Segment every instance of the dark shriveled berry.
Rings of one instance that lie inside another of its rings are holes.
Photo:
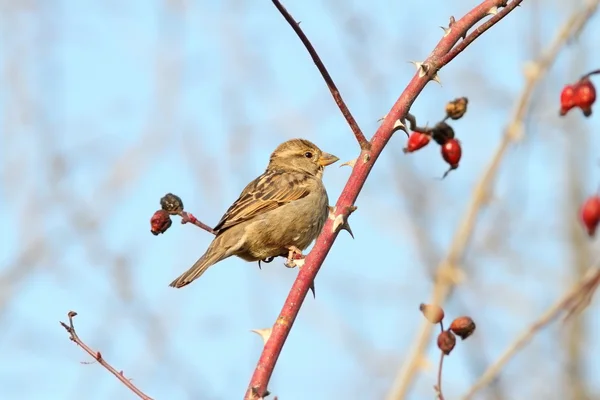
[[[442,332],[438,335],[437,342],[438,347],[445,355],[449,355],[455,346],[456,340],[455,335],[451,331],[447,330]]]
[[[449,329],[463,340],[472,335],[476,328],[474,321],[470,317],[466,316],[455,318],[452,322]]]
[[[160,202],[161,208],[167,212],[172,215],[176,215],[183,211],[184,207],[181,198],[171,193],[167,193],[166,195],[161,198]]]
[[[442,147],[448,140],[455,138],[455,134],[453,129],[450,125],[443,121],[435,125],[432,130],[431,134],[433,139]]]
[[[467,110],[468,100],[465,96],[454,100],[446,104],[446,113],[447,117],[453,120],[457,120],[463,117]]]

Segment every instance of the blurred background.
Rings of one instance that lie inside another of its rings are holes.
[[[148,221],[167,191],[181,196],[187,210],[212,227],[247,183],[263,171],[272,150],[283,140],[303,136],[346,161],[358,156],[358,145],[304,48],[271,2],[155,0],[110,1],[0,0],[0,219],[4,225],[0,250],[0,398],[5,399],[134,399],[134,394],[98,365],[72,343],[59,323],[70,309],[79,313],[74,322],[80,337],[154,399],[241,399],[263,346],[260,338],[249,330],[272,326],[298,271],[285,268],[281,259],[262,267],[230,258],[184,289],[175,291],[167,285],[204,253],[212,235],[177,220],[165,235],[152,236]],[[281,399],[391,399],[393,383],[407,360],[423,318],[417,307],[431,296],[433,272],[445,256],[477,182],[495,150],[524,84],[523,63],[538,56],[573,10],[583,7],[583,1],[529,1],[484,35],[441,72],[442,85],[429,84],[411,109],[421,125],[441,120],[446,101],[465,95],[470,101],[466,117],[452,124],[464,148],[460,168],[439,180],[446,168],[435,143],[409,156],[402,153],[406,135],[397,132],[378,161],[357,202],[351,221],[356,241],[342,231],[316,280],[317,299],[307,298],[279,360],[268,389]],[[459,399],[516,336],[556,300],[595,260],[600,246],[586,236],[578,221],[578,207],[600,185],[599,146],[600,111],[586,120],[578,110],[558,119],[559,95],[563,85],[600,66],[597,43],[600,27],[597,16],[563,51],[534,94],[523,140],[509,150],[461,264],[465,276],[444,305],[447,317],[470,315],[479,327],[471,339],[459,343],[444,365],[444,391],[447,399]],[[440,38],[451,14],[459,18],[478,1],[288,1],[284,3],[314,44],[365,134],[370,138],[415,71],[409,60],[424,60]],[[553,324],[535,337],[487,388],[477,394],[477,399],[591,399],[600,397],[598,300],[569,324]],[[433,337],[404,399],[432,399],[439,353]],[[333,205],[352,169],[333,166],[324,178]]]

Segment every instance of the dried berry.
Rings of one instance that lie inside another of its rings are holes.
[[[155,212],[150,221],[151,227],[151,234],[157,235],[163,233],[171,226],[172,222],[169,213],[165,210],[162,209]]]
[[[600,221],[600,195],[594,195],[586,200],[581,209],[580,216],[589,236],[592,237],[595,235],[596,229]]]
[[[474,322],[471,318],[467,316],[462,316],[464,317],[459,317],[453,320],[451,324],[449,329],[463,340],[472,335],[476,328],[476,326]]]
[[[455,346],[456,340],[455,335],[451,331],[447,330],[442,332],[438,335],[437,342],[438,347],[445,355],[449,355]]]
[[[453,128],[448,124],[443,121],[435,125],[433,129],[431,134],[433,139],[441,146],[443,146],[449,140],[454,138],[455,136]]]
[[[576,87],[572,85],[566,85],[561,92],[560,101],[561,106],[560,111],[560,115],[562,116],[566,115],[569,111],[577,105],[576,98]]]
[[[172,215],[176,215],[182,212],[184,208],[181,198],[171,193],[168,193],[160,199],[161,208],[167,212]]]
[[[423,314],[428,321],[434,324],[440,323],[444,317],[444,312],[442,308],[436,305],[425,304],[421,303],[419,309]]]
[[[418,150],[426,146],[430,141],[430,137],[428,134],[421,132],[413,132],[409,137],[407,142],[407,146],[402,150],[406,153],[410,153]]]
[[[463,117],[467,110],[468,100],[465,96],[454,100],[448,103],[447,104],[445,109],[446,111],[447,118],[450,118],[454,120],[457,120]]]
[[[583,112],[584,116],[588,117],[593,113],[591,108],[594,103],[596,99],[596,92],[595,87],[591,81],[587,78],[583,78],[577,85],[575,91],[575,96],[577,105]]]

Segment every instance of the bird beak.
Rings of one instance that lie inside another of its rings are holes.
[[[331,154],[323,152],[320,157],[318,161],[319,164],[324,167],[334,163],[338,161],[340,159],[339,158]]]

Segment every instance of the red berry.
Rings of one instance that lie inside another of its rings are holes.
[[[414,152],[424,147],[429,143],[431,139],[429,135],[422,132],[413,132],[408,139],[407,146],[402,150],[406,153]]]
[[[562,116],[566,115],[568,111],[569,111],[577,105],[576,98],[576,89],[575,91],[577,85],[573,86],[574,85],[566,85],[563,89],[561,93],[560,100],[561,106],[560,111],[560,115]]]
[[[445,144],[441,146],[441,153],[444,160],[449,164],[452,169],[457,169],[460,161],[462,153],[460,142],[456,139],[453,138],[448,140]]]
[[[591,106],[592,106],[596,99],[596,92],[595,87],[591,81],[587,78],[583,78],[576,86],[575,94],[577,106],[581,108],[585,116],[588,117],[592,114]]]
[[[157,235],[163,233],[171,226],[172,222],[169,213],[165,210],[162,209],[155,212],[151,218],[150,222],[151,228],[151,234]]]
[[[580,216],[583,223],[590,237],[593,237],[595,233],[597,227],[600,222],[600,196],[596,195],[587,199],[583,205],[580,212]]]

